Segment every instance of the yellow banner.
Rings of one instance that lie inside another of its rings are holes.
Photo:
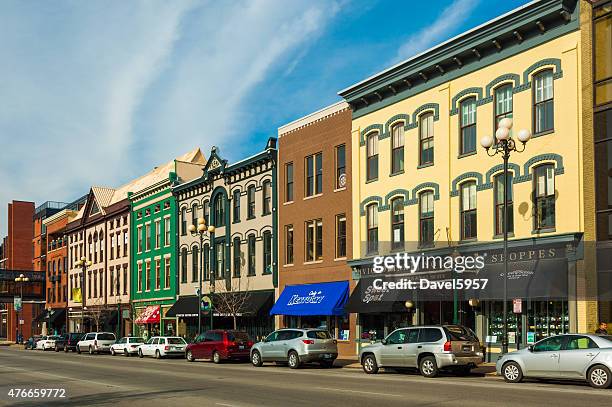
[[[72,298],[74,302],[82,302],[82,299],[81,288],[72,288]]]

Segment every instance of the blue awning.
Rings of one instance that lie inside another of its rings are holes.
[[[298,316],[321,315],[342,315],[346,314],[344,306],[348,299],[349,293],[349,281],[340,281],[338,282],[332,282],[298,285],[290,285],[286,286],[271,310],[269,315],[285,315]]]

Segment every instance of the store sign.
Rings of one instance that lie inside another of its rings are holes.
[[[534,344],[536,340],[535,332],[527,332],[527,344]]]
[[[129,319],[130,317],[130,315],[129,310],[122,310],[122,318],[125,319]]]
[[[522,312],[522,299],[518,298],[514,298],[516,299],[513,299],[513,312],[517,314],[523,313]]]

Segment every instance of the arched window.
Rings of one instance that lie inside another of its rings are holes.
[[[248,261],[248,275],[250,276],[254,276],[256,272],[255,255],[256,257],[255,239],[255,235],[251,234],[250,234],[247,239]]]
[[[419,242],[421,246],[428,246],[433,244],[434,232],[434,193],[431,191],[425,191],[420,193],[419,198]]]
[[[391,201],[391,212],[392,234],[391,238],[392,246],[392,250],[402,250],[404,247],[404,203],[402,198],[396,198]]]
[[[181,210],[181,235],[186,235],[187,233],[187,220],[186,209],[184,206]]]
[[[197,282],[198,280],[199,269],[198,268],[199,261],[198,260],[199,253],[198,248],[197,246],[193,246],[192,249],[192,282]]]
[[[367,254],[378,253],[378,204],[370,204],[367,208],[366,214],[367,232]]]
[[[247,210],[247,219],[251,219],[255,217],[255,187],[254,185],[250,185],[247,190],[247,201],[248,199],[247,205],[248,203]]]
[[[191,208],[192,214],[191,212],[192,224],[197,227],[198,209],[198,205],[195,203],[193,203]]]
[[[554,127],[554,98],[553,75],[552,70],[545,70],[533,76],[533,99],[534,105],[533,110],[534,130],[534,134],[552,131]]]
[[[234,237],[233,242],[233,276],[236,277],[240,277],[241,261],[241,241],[239,237]]]
[[[233,222],[235,223],[240,222],[240,190],[237,189],[233,191],[232,203],[233,211]]]
[[[504,192],[506,189],[504,185],[504,173],[496,175],[494,178],[495,218],[495,235],[501,235],[504,233]],[[507,190],[508,204],[508,232],[512,234],[513,230],[513,176],[513,172],[508,172],[508,186]]]
[[[203,203],[203,212],[205,221],[207,225],[210,225],[209,219],[210,220],[209,212],[210,208],[209,201],[207,200],[206,199]]]
[[[219,194],[215,199],[214,204],[215,226],[218,227],[225,226],[225,204],[224,200],[223,195]]]
[[[181,251],[181,283],[187,283],[187,248],[182,248]]]
[[[419,117],[419,165],[423,165],[432,164],[434,161],[434,139],[433,122],[434,114],[430,112],[424,114]]]
[[[464,100],[460,103],[460,154],[468,154],[476,151],[476,97],[471,97]]]
[[[553,164],[545,164],[535,168],[534,186],[535,214],[535,230],[555,228],[555,174]]]
[[[463,183],[461,186],[460,205],[461,232],[461,240],[474,239],[477,237],[477,219],[476,196],[476,182],[472,181]]]
[[[203,257],[202,261],[203,263],[204,273],[203,280],[207,281],[209,279],[210,263],[210,256],[209,258],[210,251],[210,247],[208,243],[203,246]]]
[[[272,207],[272,196],[271,181],[267,180],[263,182],[262,201],[263,211],[263,215],[267,215],[271,213]]]
[[[265,231],[263,234],[263,274],[270,274],[272,271],[272,235],[270,231]]]
[[[495,116],[494,121],[495,127],[493,131],[493,135],[498,127],[500,121],[504,118],[513,118],[513,92],[511,84],[505,84],[496,88],[494,93],[495,103]]]
[[[366,150],[366,177],[368,181],[376,180],[378,177],[378,133],[372,133],[367,137]]]
[[[405,123],[401,122],[394,125],[391,129],[392,137],[392,141],[391,145],[392,149],[391,154],[392,161],[391,166],[391,173],[394,174],[404,171],[404,141],[405,137],[404,130],[404,124]]]

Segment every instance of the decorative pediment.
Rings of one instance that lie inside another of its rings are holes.
[[[203,178],[208,179],[211,175],[218,174],[222,174],[225,170],[227,164],[227,160],[221,158],[219,148],[215,146],[213,146],[208,160],[203,170]]]

